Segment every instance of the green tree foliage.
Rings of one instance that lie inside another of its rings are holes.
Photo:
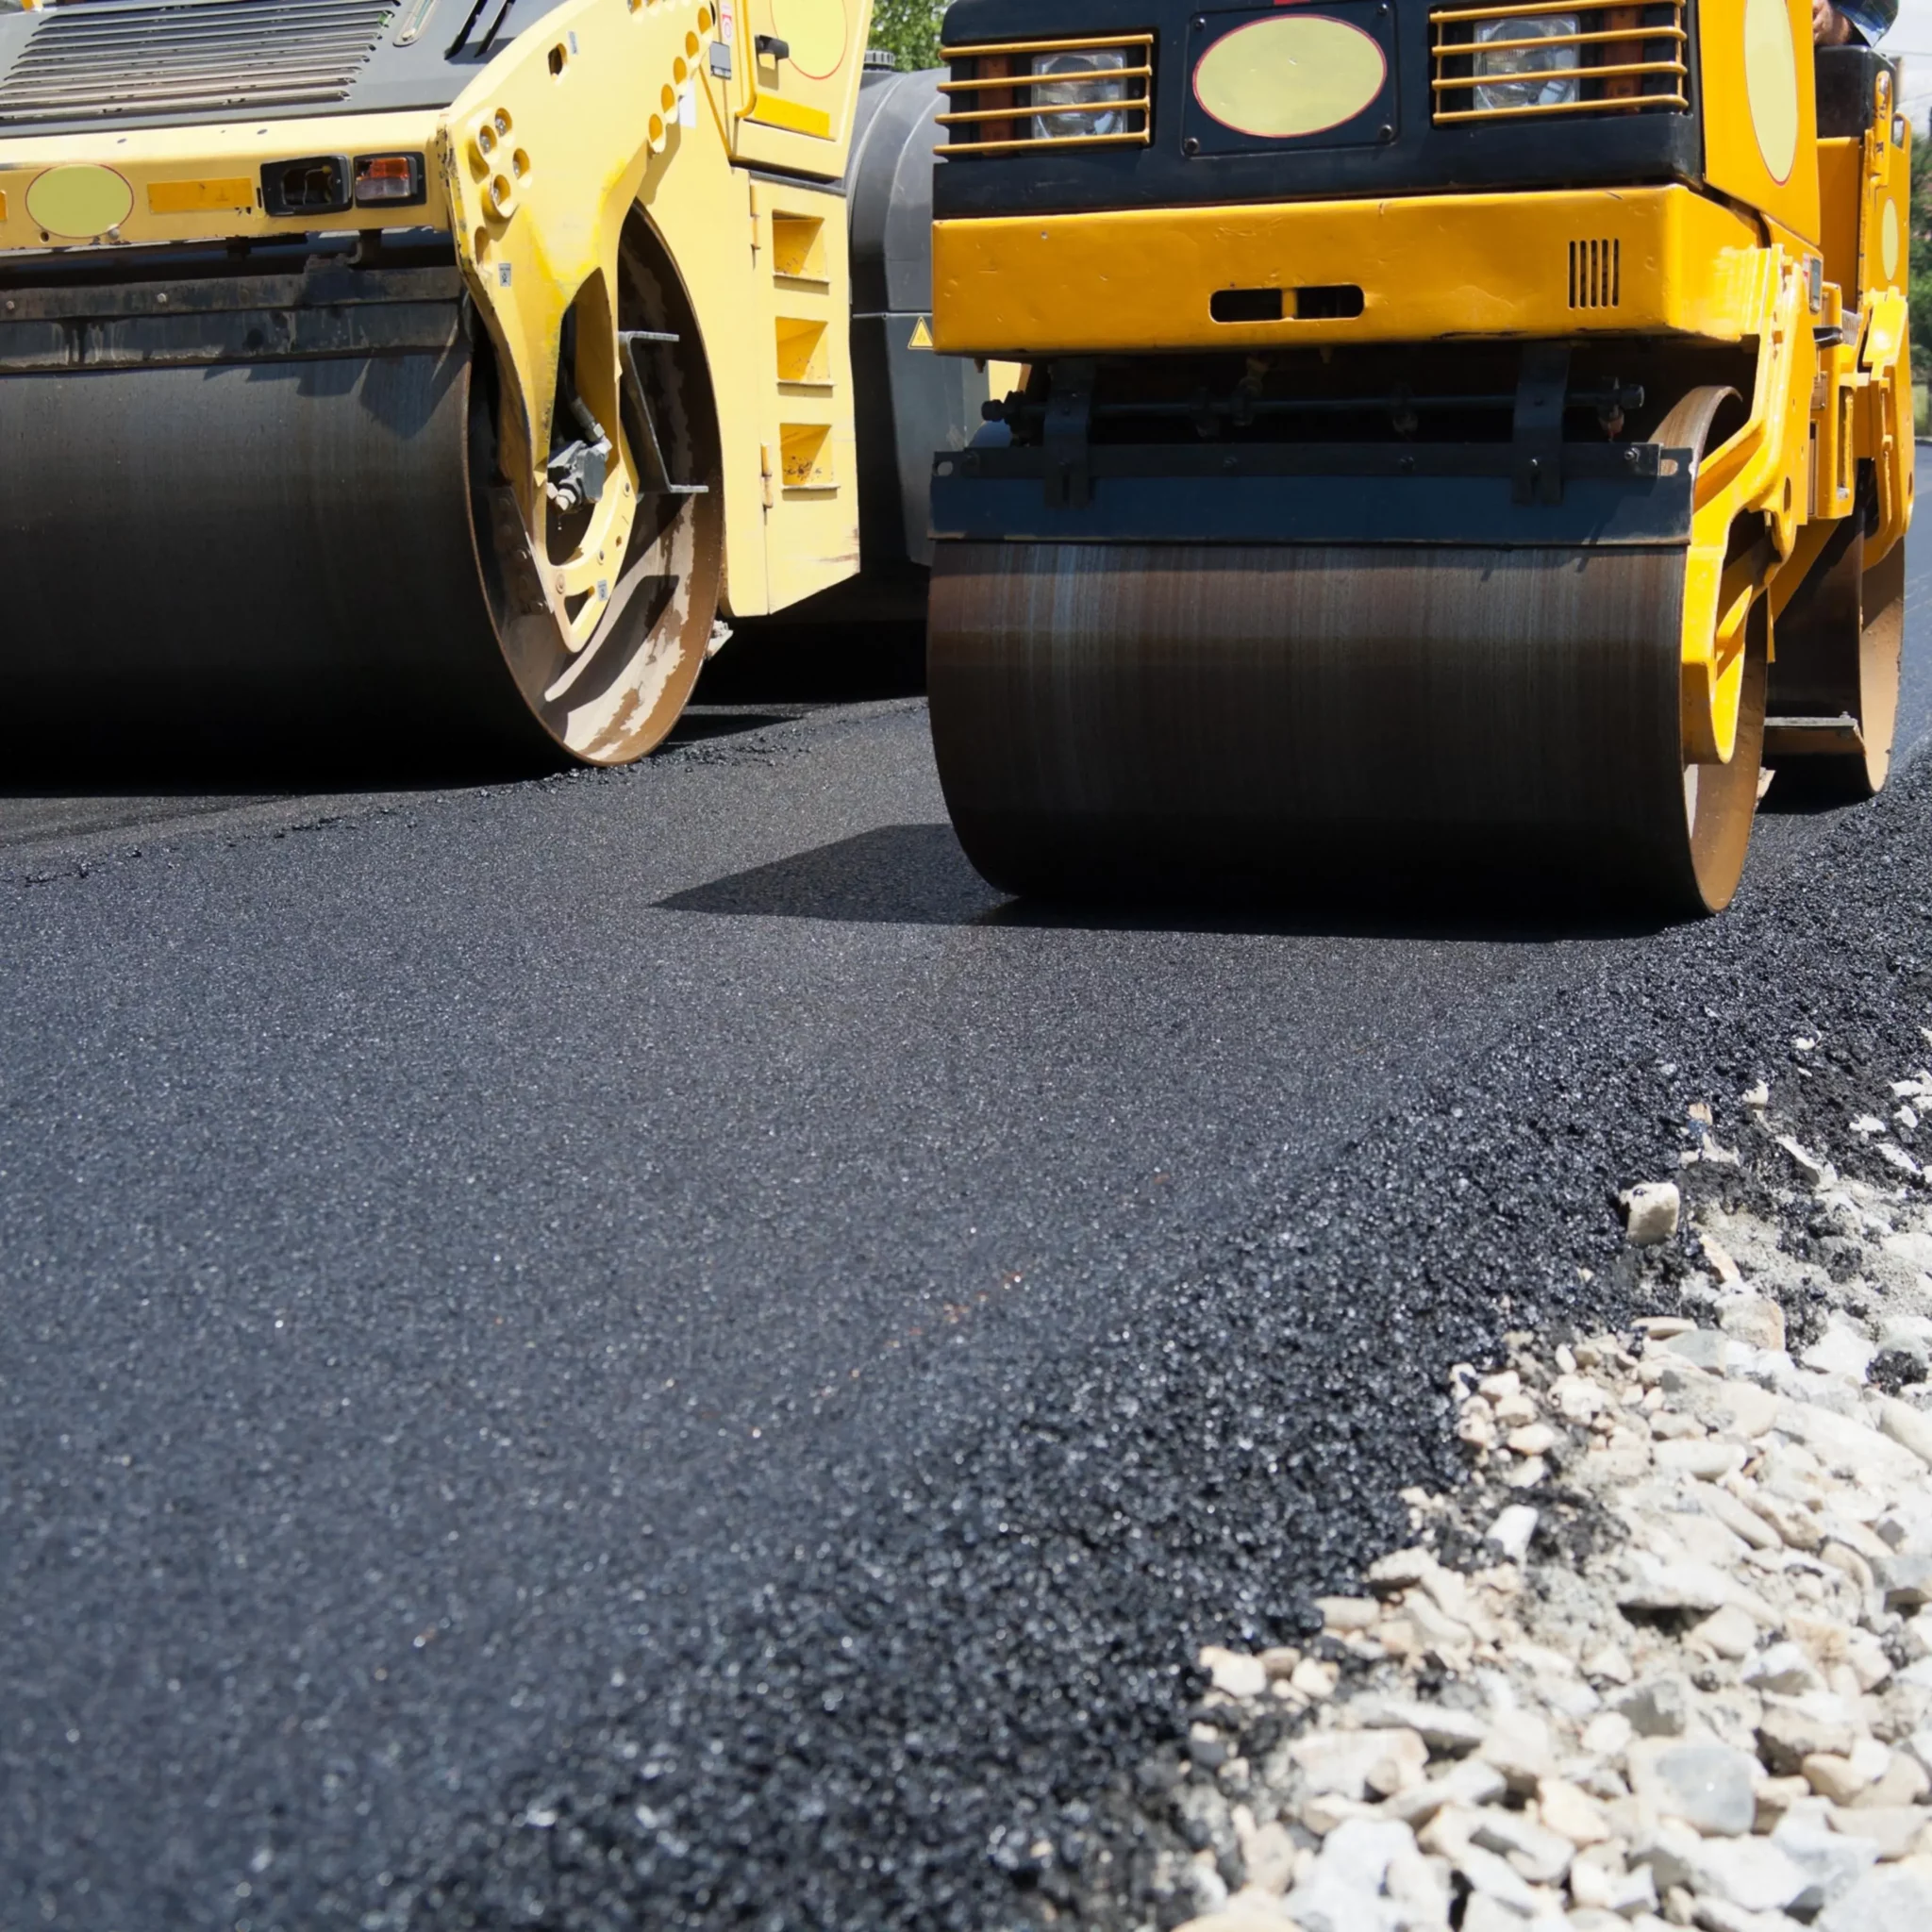
[[[1914,139],[1910,160],[1911,184],[1910,189],[1908,299],[1914,381],[1924,381],[1932,369],[1932,135],[1923,142]]]
[[[940,25],[945,9],[945,0],[875,0],[870,44],[895,54],[900,71],[916,71],[939,66]]]

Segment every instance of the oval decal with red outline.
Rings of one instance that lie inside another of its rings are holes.
[[[788,42],[790,62],[799,78],[816,81],[829,80],[842,66],[849,38],[849,11],[844,0],[773,0],[772,12],[774,32]]]
[[[1252,23],[1223,37],[1199,59],[1193,77],[1193,93],[1202,109],[1215,121],[1241,134],[1257,139],[1289,140],[1327,131],[1357,118],[1379,96],[1387,81],[1387,58],[1375,39],[1357,26],[1329,16],[1300,14]]]

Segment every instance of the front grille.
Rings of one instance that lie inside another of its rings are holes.
[[[951,78],[941,84],[955,108],[938,118],[947,129],[947,143],[938,151],[944,158],[1024,151],[1146,144],[1151,141],[1152,34],[1130,34],[1084,39],[1066,39],[942,49],[942,58],[951,63]]]
[[[1615,239],[1598,240],[1573,240],[1569,244],[1569,307],[1573,309],[1592,309],[1617,307],[1621,296],[1621,242]]]
[[[1439,125],[1581,113],[1683,112],[1689,109],[1687,46],[1682,0],[1631,6],[1628,0],[1567,0],[1567,5],[1437,6],[1430,13],[1433,119]]]
[[[0,87],[0,126],[308,105],[343,100],[395,9],[394,0],[132,0],[132,4],[58,5],[42,11],[25,50]]]

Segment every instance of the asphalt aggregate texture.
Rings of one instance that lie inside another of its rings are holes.
[[[1302,907],[1293,914],[1114,917],[1011,907],[974,876],[946,829],[919,701],[701,709],[676,745],[638,770],[426,791],[25,793],[0,800],[0,1924],[123,1927],[995,1926],[1136,1921],[1142,1787],[1184,1729],[1200,1641],[1255,1644],[1307,1630],[1310,1601],[1407,1534],[1397,1491],[1457,1476],[1443,1376],[1452,1360],[1493,1357],[1503,1333],[1628,1312],[1613,1192],[1674,1162],[1692,1098],[1727,1104],[1762,1073],[1794,1119],[1891,1072],[1932,1015],[1932,538],[1914,539],[1902,769],[1873,806],[1764,812],[1744,890],[1723,920],[1663,929],[1466,908]],[[1797,1031],[1842,1078],[1795,1075]]]

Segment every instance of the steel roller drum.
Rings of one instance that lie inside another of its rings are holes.
[[[438,749],[527,758],[547,749],[505,662],[481,577],[469,477],[470,350],[460,341],[442,350],[288,361],[12,374],[0,380],[0,708],[10,741],[80,751],[165,741],[270,759],[298,746]]]
[[[1005,890],[1060,897],[1319,886],[1358,888],[1467,868],[1523,885],[1633,894],[1689,909],[1715,909],[1734,887],[1757,792],[1762,661],[1749,682],[1740,755],[1730,766],[1684,766],[1678,720],[1684,550],[1669,546],[1567,550],[1380,545],[1356,547],[956,541],[940,545],[933,588],[928,667],[934,740],[945,798],[968,857]]]

